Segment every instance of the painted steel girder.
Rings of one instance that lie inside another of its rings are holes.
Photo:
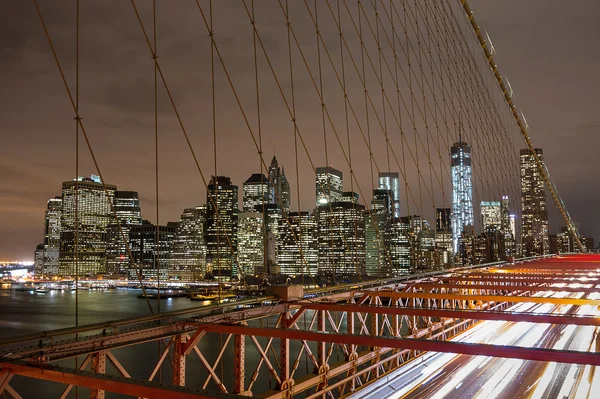
[[[485,272],[463,273],[464,276],[475,277],[503,276],[517,277],[552,278],[557,276],[561,278],[565,278],[580,279],[587,278],[591,280],[600,278],[600,275],[593,273],[590,277],[590,273],[571,273],[559,271],[556,271],[544,273],[523,273],[508,271],[504,271],[500,272]]]
[[[209,395],[205,391],[195,390],[184,387],[176,387],[153,382],[136,380],[113,375],[108,376],[101,374],[58,367],[44,367],[34,366],[18,361],[12,362],[0,362],[0,370],[6,370],[12,374],[65,384],[86,387],[92,389],[113,392],[136,397],[144,397],[150,399],[168,398],[177,399],[214,399],[219,394]],[[228,395],[232,398],[243,398],[236,395]]]
[[[344,304],[313,303],[304,306],[305,309],[335,311],[353,313],[361,313],[408,316],[418,316],[461,319],[488,320],[519,322],[546,323],[568,325],[593,326],[600,326],[600,317],[564,315],[562,314],[513,312],[499,311],[463,310],[441,309],[430,309],[402,307]]]
[[[441,288],[448,289],[462,289],[485,290],[519,291],[550,292],[557,292],[590,293],[600,292],[600,288],[585,288],[581,287],[577,288],[569,287],[553,287],[547,286],[517,285],[512,284],[508,285],[484,284],[453,284],[431,283],[415,283],[417,284],[412,284],[408,287],[414,288],[437,289]]]
[[[503,276],[490,274],[489,277],[478,277],[460,276],[442,277],[437,280],[440,281],[476,281],[505,282],[540,284],[557,284],[561,283],[570,284],[574,284],[574,283],[595,285],[600,283],[600,279],[596,279],[583,282],[578,282],[570,279],[559,277],[554,278],[552,277],[517,277]]]
[[[333,334],[298,330],[242,326],[236,325],[214,324],[198,324],[198,328],[214,333],[242,334],[283,339],[303,340],[341,344],[354,344],[374,347],[404,349],[470,355],[509,358],[538,361],[565,363],[600,366],[600,357],[598,353],[538,348],[528,348],[512,346],[467,343],[448,341],[439,341],[418,339],[392,338],[345,334]]]
[[[463,295],[446,293],[442,294],[404,292],[382,291],[368,291],[369,295],[374,296],[378,296],[394,298],[413,299],[445,299],[463,301],[501,302],[516,302],[539,303],[549,303],[559,305],[587,305],[600,306],[600,300],[577,298],[564,298],[542,297],[520,296],[488,295]]]

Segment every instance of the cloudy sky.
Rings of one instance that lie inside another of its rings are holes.
[[[600,161],[595,152],[600,146],[599,88],[600,52],[600,4],[594,0],[567,2],[556,0],[483,0],[470,2],[476,18],[492,39],[500,71],[510,80],[516,104],[526,115],[534,145],[544,148],[546,162],[563,199],[583,234],[600,238],[599,192],[595,177]],[[73,113],[32,2],[14,1],[0,3],[0,107],[0,260],[32,259],[35,245],[42,240],[46,199],[60,194],[61,182],[73,178],[75,169],[75,134]],[[123,189],[139,191],[145,218],[155,221],[153,77],[152,61],[129,1],[81,1],[80,112],[105,180]],[[214,173],[209,42],[201,15],[193,1],[158,1],[158,57],[205,178]],[[183,208],[205,203],[205,189],[163,87],[159,91],[159,222],[177,220]],[[255,136],[257,132],[251,28],[241,1],[219,1],[215,9],[215,33]],[[216,68],[217,173],[228,175],[240,186],[249,175],[260,170],[259,157],[221,68]],[[315,100],[310,74],[304,71],[298,51],[293,54],[298,119],[302,124],[307,150],[299,149],[300,208],[312,209],[314,198],[312,166],[325,165],[319,101]],[[297,206],[294,142],[290,119],[264,57],[259,57],[262,123],[261,141],[267,164],[274,150],[292,185],[293,208]],[[71,89],[74,85],[75,1],[38,1]],[[285,91],[290,92],[285,21],[277,1],[256,1],[257,25]],[[428,200],[426,185],[430,180],[435,204],[442,207],[446,168],[422,178],[420,187],[413,159],[406,177],[414,195],[402,205],[412,213]],[[303,2],[290,2],[298,41],[308,54],[308,61],[316,77],[315,34]],[[356,128],[352,128],[352,154],[358,181],[351,187],[347,177],[344,188],[369,193],[369,157]],[[329,11],[321,1],[322,30],[327,47],[339,57],[340,47]],[[359,120],[364,121],[366,116],[358,100],[362,95],[358,77],[353,77],[350,56],[345,54],[349,90]],[[349,174],[342,148],[328,126],[328,162]],[[518,205],[514,187],[496,187],[482,171],[479,184],[480,197],[507,189]],[[344,142],[343,102],[325,99]],[[343,18],[351,52],[360,63],[360,48],[347,16]],[[80,175],[96,172],[81,137]],[[372,148],[382,170],[386,170],[386,144],[378,137]],[[151,33],[150,1],[137,1],[146,29]],[[336,79],[332,69],[324,68],[324,90],[333,93]],[[400,154],[400,139],[390,142],[395,154]],[[390,169],[397,170],[401,161],[392,159]],[[425,150],[414,150],[424,163]],[[479,138],[467,132],[467,139],[474,142]],[[368,79],[373,85],[375,75],[367,71]],[[394,2],[401,13],[402,0]],[[357,2],[346,1],[352,10]],[[393,112],[387,109],[390,126]],[[552,230],[560,228],[556,218]],[[329,0],[335,11],[336,1]]]

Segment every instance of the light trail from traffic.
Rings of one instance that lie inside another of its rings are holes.
[[[532,398],[565,397],[581,398],[592,397],[591,392],[597,392],[600,387],[600,376],[593,366],[557,363],[548,363],[511,359],[428,352],[410,362],[400,369],[351,397],[356,398],[452,398],[476,397],[481,398],[526,397]],[[476,343],[582,351],[594,351],[596,347],[596,327],[590,326],[558,325],[543,323],[484,321],[451,340],[457,342]],[[520,312],[584,315],[598,315],[598,309],[592,305],[575,306],[570,305],[540,304],[525,302],[511,306],[507,311]],[[565,292],[540,292],[533,296],[563,298],[581,298],[585,295]],[[587,299],[600,299],[600,293],[590,293]]]

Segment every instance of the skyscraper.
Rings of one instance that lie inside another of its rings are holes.
[[[365,214],[366,266],[366,271],[369,276],[385,277],[391,275],[390,239],[391,229],[391,203],[392,199],[389,194],[387,189],[373,190],[373,197],[371,201],[371,210]]]
[[[343,175],[341,171],[337,170],[330,166],[324,167],[316,167],[316,205],[317,207],[334,202],[341,201],[343,192]]]
[[[318,266],[318,274],[330,276],[335,280],[352,275],[364,275],[366,271],[365,258],[365,231],[364,206],[348,202],[332,202],[320,206],[317,211],[318,217],[318,247],[319,251]]]
[[[43,260],[43,273],[45,277],[49,277],[58,275],[59,271],[60,239],[62,210],[62,197],[56,197],[48,200],[45,215],[44,247]]]
[[[396,172],[379,172],[379,189],[386,190],[390,198],[390,205],[392,209],[392,217],[396,218],[400,218],[400,195],[399,174]]]
[[[238,186],[232,184],[229,177],[221,176],[212,176],[207,189],[207,210],[205,230],[205,236],[207,248],[207,274],[217,277],[223,277],[227,279],[237,275],[235,256],[237,248],[238,190]]]
[[[90,275],[104,273],[106,269],[106,256],[107,226],[114,221],[111,208],[117,187],[113,185],[103,185],[99,177],[92,174],[91,178],[79,177],[72,181],[64,182],[62,186],[62,201],[63,209],[61,221],[61,243],[59,259],[59,274],[65,276],[74,276],[77,268],[79,275]]]
[[[289,212],[290,204],[290,187],[284,172],[283,167],[279,167],[277,159],[274,154],[268,173],[269,173],[268,183],[269,187],[269,199],[268,203],[276,204],[279,207],[283,209],[286,213]]]
[[[317,239],[317,222],[315,216],[307,212],[289,212],[287,221],[282,218],[279,222],[279,235],[277,257],[277,263],[282,274],[292,276],[303,275],[315,275],[317,272],[318,252]]]
[[[264,255],[265,255],[264,246],[265,228],[263,212],[243,212],[239,214],[237,234],[238,256],[237,258],[239,267],[244,276],[253,276],[263,271],[265,262]]]
[[[493,231],[500,231],[501,227],[501,203],[497,201],[481,201],[480,205],[480,209],[482,222],[482,231],[486,232]]]
[[[543,255],[549,253],[548,219],[545,186],[533,153],[528,149],[521,149],[520,154],[522,221],[522,247],[525,256]],[[538,148],[535,152],[541,163],[543,161],[543,150]]]
[[[170,223],[166,226],[157,226],[147,221],[142,221],[141,225],[130,225],[130,242],[133,261],[128,270],[129,278],[133,280],[137,280],[141,274],[142,279],[147,279],[156,280],[160,278],[161,281],[167,280],[168,276],[167,274],[169,258],[172,246],[173,239],[177,228],[177,223]]]
[[[179,222],[174,236],[168,261],[168,269],[167,274],[169,279],[188,281],[195,281],[203,279],[206,273],[206,244],[204,238],[204,227],[206,219],[206,206],[196,206],[196,207],[184,209]]]
[[[451,168],[453,193],[452,202],[452,215],[451,219],[452,223],[453,241],[454,253],[458,255],[459,245],[459,241],[463,232],[467,226],[473,226],[474,222],[473,217],[472,188],[472,175],[471,148],[467,143],[463,142],[460,135],[458,140],[451,148]]]
[[[127,249],[129,239],[130,225],[141,225],[142,217],[138,193],[134,191],[116,191],[113,199],[115,212],[117,219],[115,223],[112,223],[107,226],[107,244],[106,251],[107,273],[112,274],[126,274],[131,263]]]
[[[451,218],[451,208],[436,208],[436,231],[452,231]]]
[[[264,174],[256,173],[250,176],[243,184],[243,212],[255,212],[255,207],[271,202],[271,190],[268,178]]]

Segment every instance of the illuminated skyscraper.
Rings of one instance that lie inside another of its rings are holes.
[[[315,216],[307,212],[289,212],[288,217],[289,223],[282,219],[279,222],[279,235],[277,257],[277,263],[282,274],[291,276],[306,275],[315,275],[317,272],[318,252],[317,239],[317,222]]]
[[[334,202],[342,201],[343,191],[343,176],[342,172],[329,166],[330,167],[316,167],[316,205],[317,207]]]
[[[279,167],[277,159],[274,154],[268,173],[269,173],[268,185],[269,190],[268,203],[276,204],[279,207],[283,209],[286,213],[289,212],[290,204],[290,187],[284,172],[283,167]]]
[[[61,243],[59,261],[59,274],[63,276],[75,276],[77,265],[79,275],[91,275],[104,273],[106,269],[106,258],[107,226],[115,220],[112,213],[111,207],[117,186],[105,184],[106,191],[98,176],[92,175],[92,178],[80,177],[72,181],[64,182],[62,186],[62,201],[63,209],[61,221]],[[76,252],[78,253],[76,263]]]
[[[107,226],[107,247],[106,251],[107,273],[112,274],[126,274],[131,263],[127,249],[127,245],[124,240],[129,240],[130,225],[140,225],[142,220],[138,193],[134,191],[116,191],[113,199],[115,212],[117,219],[117,223],[112,223]]]
[[[411,269],[412,256],[410,236],[410,228],[407,217],[403,217],[399,218],[393,218],[391,222],[390,243],[390,251],[389,251],[392,264],[391,276],[397,277],[409,274]]]
[[[256,206],[260,206],[271,201],[271,196],[268,178],[263,174],[257,173],[252,175],[243,183],[243,212],[254,212]]]
[[[522,220],[522,247],[525,256],[543,255],[549,253],[548,219],[545,186],[534,156],[529,149],[522,149],[520,153]],[[538,158],[543,162],[543,149],[535,149]]]
[[[238,250],[238,264],[244,276],[251,276],[255,275],[263,270],[265,262],[264,257],[264,243],[265,231],[264,216],[262,212],[243,212],[239,214],[237,234]]]
[[[496,231],[500,231],[501,227],[501,203],[497,201],[481,201],[480,206],[481,217],[482,223],[482,231],[485,232]]]
[[[436,208],[436,221],[435,242],[437,257],[440,264],[446,267],[451,264],[453,256],[453,241],[452,236],[451,213],[451,208]]]
[[[62,197],[55,197],[55,198],[48,200],[45,215],[44,247],[43,260],[43,273],[45,277],[50,277],[58,275],[59,271],[60,240],[62,208]]]
[[[365,215],[366,265],[366,271],[369,276],[385,277],[392,275],[392,266],[390,252],[391,224],[391,208],[390,203],[392,199],[388,193],[387,189],[373,190],[373,198],[371,201],[371,209]]]
[[[188,281],[195,281],[203,279],[206,273],[206,244],[204,240],[204,227],[206,219],[206,206],[198,206],[193,208],[188,208],[183,211],[174,236],[168,261],[168,278],[177,280]]]
[[[397,172],[380,172],[379,175],[379,189],[386,190],[390,197],[390,204],[392,211],[392,217],[396,218],[400,218],[400,193],[399,176]]]
[[[161,282],[167,280],[167,274],[169,258],[175,233],[177,229],[177,223],[170,223],[166,226],[157,226],[145,220],[139,225],[130,225],[130,242],[133,262],[129,267],[128,273],[131,280],[138,280],[140,274],[143,280],[156,280],[160,278]]]
[[[220,176],[212,176],[211,180],[207,188],[207,207],[205,231],[205,236],[207,248],[207,274],[217,277],[222,277],[229,279],[237,274],[235,259],[235,255],[237,247],[238,191],[238,186],[231,184],[230,177]]]
[[[452,204],[452,215],[451,219],[452,223],[453,241],[454,253],[458,255],[459,245],[459,241],[463,232],[467,226],[473,226],[474,222],[473,213],[472,190],[472,175],[471,148],[467,143],[463,142],[459,135],[459,141],[451,147],[451,168],[453,193]]]
[[[320,206],[317,211],[318,217],[318,274],[330,276],[336,280],[342,277],[352,275],[364,275],[366,270],[365,263],[365,231],[364,206],[348,202],[334,202]]]

